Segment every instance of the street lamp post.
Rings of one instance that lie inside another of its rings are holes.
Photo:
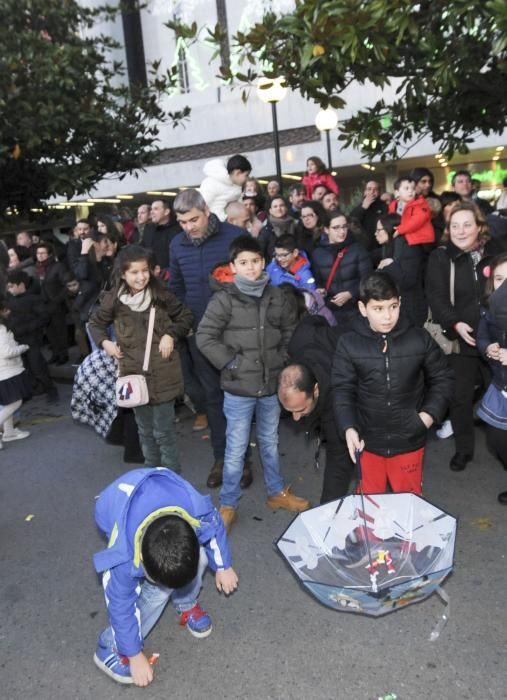
[[[336,128],[338,121],[337,113],[331,108],[326,109],[321,109],[316,116],[315,121],[316,127],[321,131],[325,131],[326,136],[328,163],[329,172],[332,170],[332,158],[330,136],[330,131]]]
[[[287,90],[286,84],[284,78],[272,78],[262,77],[257,84],[257,95],[262,102],[271,104],[272,112],[273,132],[277,179],[279,183],[281,192],[283,189],[280,153],[280,148],[277,115],[277,109],[276,105],[286,96]]]

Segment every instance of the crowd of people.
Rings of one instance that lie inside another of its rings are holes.
[[[198,548],[204,544],[220,589],[229,594],[238,585],[224,537],[236,522],[241,494],[254,480],[249,432],[255,426],[268,507],[300,512],[310,507],[308,499],[294,493],[284,479],[278,451],[279,423],[282,411],[326,448],[321,504],[343,497],[350,491],[356,461],[361,457],[363,492],[408,491],[421,495],[425,442],[433,425],[441,438],[454,436],[455,450],[448,467],[461,472],[474,459],[476,416],[486,425],[489,448],[507,470],[507,284],[507,210],[478,198],[470,172],[454,173],[451,191],[435,194],[432,171],[419,167],[396,181],[393,193],[382,193],[376,180],[367,181],[361,201],[347,212],[340,204],[340,188],[318,157],[308,159],[306,176],[283,193],[279,181],[270,181],[265,192],[244,155],[207,162],[201,188],[182,190],[172,203],[161,199],[140,206],[135,221],[127,213],[78,221],[65,248],[22,231],[0,251],[3,290],[0,312],[0,419],[4,442],[28,437],[29,433],[14,426],[13,418],[24,400],[40,392],[53,402],[59,397],[47,365],[67,363],[70,342],[80,348],[72,406],[73,416],[94,426],[109,441],[125,444],[125,461],[170,470],[160,481],[163,498],[150,491],[158,476],[148,467],[132,480],[150,484],[136,507],[138,525],[159,508],[184,508],[186,525],[205,512],[210,526],[194,540],[187,530],[171,537],[193,541],[193,564],[182,578],[164,573],[153,563],[136,562],[136,572],[110,577],[126,563],[109,553],[95,565],[109,576],[104,584],[112,626],[101,634],[94,662],[116,681],[146,685],[154,675],[142,651],[142,640],[164,609],[158,605],[145,626],[125,613],[123,592],[144,575],[150,588],[165,587],[164,605],[172,591],[183,624],[197,637],[209,634],[212,623],[196,602],[203,570]],[[209,429],[213,459],[206,483],[210,489],[220,488],[216,511],[178,475],[185,468],[175,438],[175,403],[185,401],[195,413],[193,431]],[[116,407],[115,377],[145,376],[148,401],[132,407]],[[100,528],[110,536],[114,520],[104,511],[97,515]],[[111,490],[106,490],[109,507],[117,508]],[[90,413],[94,392],[102,394]],[[498,500],[507,505],[507,491]]]

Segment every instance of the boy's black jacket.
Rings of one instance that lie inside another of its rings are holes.
[[[453,392],[453,376],[443,352],[424,329],[412,327],[402,318],[392,331],[385,335],[372,331],[366,319],[362,318],[356,320],[351,331],[344,334],[338,341],[333,363],[332,380],[335,415],[341,432],[345,432],[347,428],[354,427],[365,442],[365,450],[385,456],[389,456],[409,452],[425,445],[427,429],[417,413],[424,411],[431,415],[437,423],[444,419]]]

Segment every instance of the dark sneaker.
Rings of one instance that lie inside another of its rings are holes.
[[[115,681],[122,684],[132,684],[133,680],[130,674],[130,668],[128,658],[118,654],[114,649],[102,647],[99,643],[93,658],[94,662],[98,668]]]
[[[203,610],[199,604],[195,604],[190,610],[182,612],[180,616],[180,625],[186,626],[188,630],[194,637],[201,638],[207,637],[212,632],[212,623],[208,614]]]

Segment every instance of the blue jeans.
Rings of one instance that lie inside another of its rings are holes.
[[[201,546],[197,575],[188,585],[178,589],[171,589],[152,583],[146,579],[142,582],[141,592],[136,606],[140,616],[141,636],[143,641],[158,621],[170,597],[177,612],[181,613],[191,609],[196,603],[202,584],[202,579],[208,564],[208,560],[205,550]],[[99,645],[110,649],[115,648],[114,632],[111,625],[99,635]]]
[[[220,493],[220,504],[226,506],[237,507],[241,495],[240,482],[243,470],[245,453],[249,445],[251,425],[254,412],[256,417],[256,433],[264,475],[265,484],[268,495],[275,495],[283,491],[284,483],[281,474],[278,450],[278,431],[280,411],[280,405],[276,394],[258,398],[237,396],[224,391],[224,412],[227,423],[225,456],[223,474],[223,483]]]
[[[134,412],[139,434],[139,438],[146,465],[167,467],[177,472],[181,471],[179,457],[176,445],[176,436],[174,426],[174,401],[169,401],[159,404],[148,404],[140,406],[134,408]]]

